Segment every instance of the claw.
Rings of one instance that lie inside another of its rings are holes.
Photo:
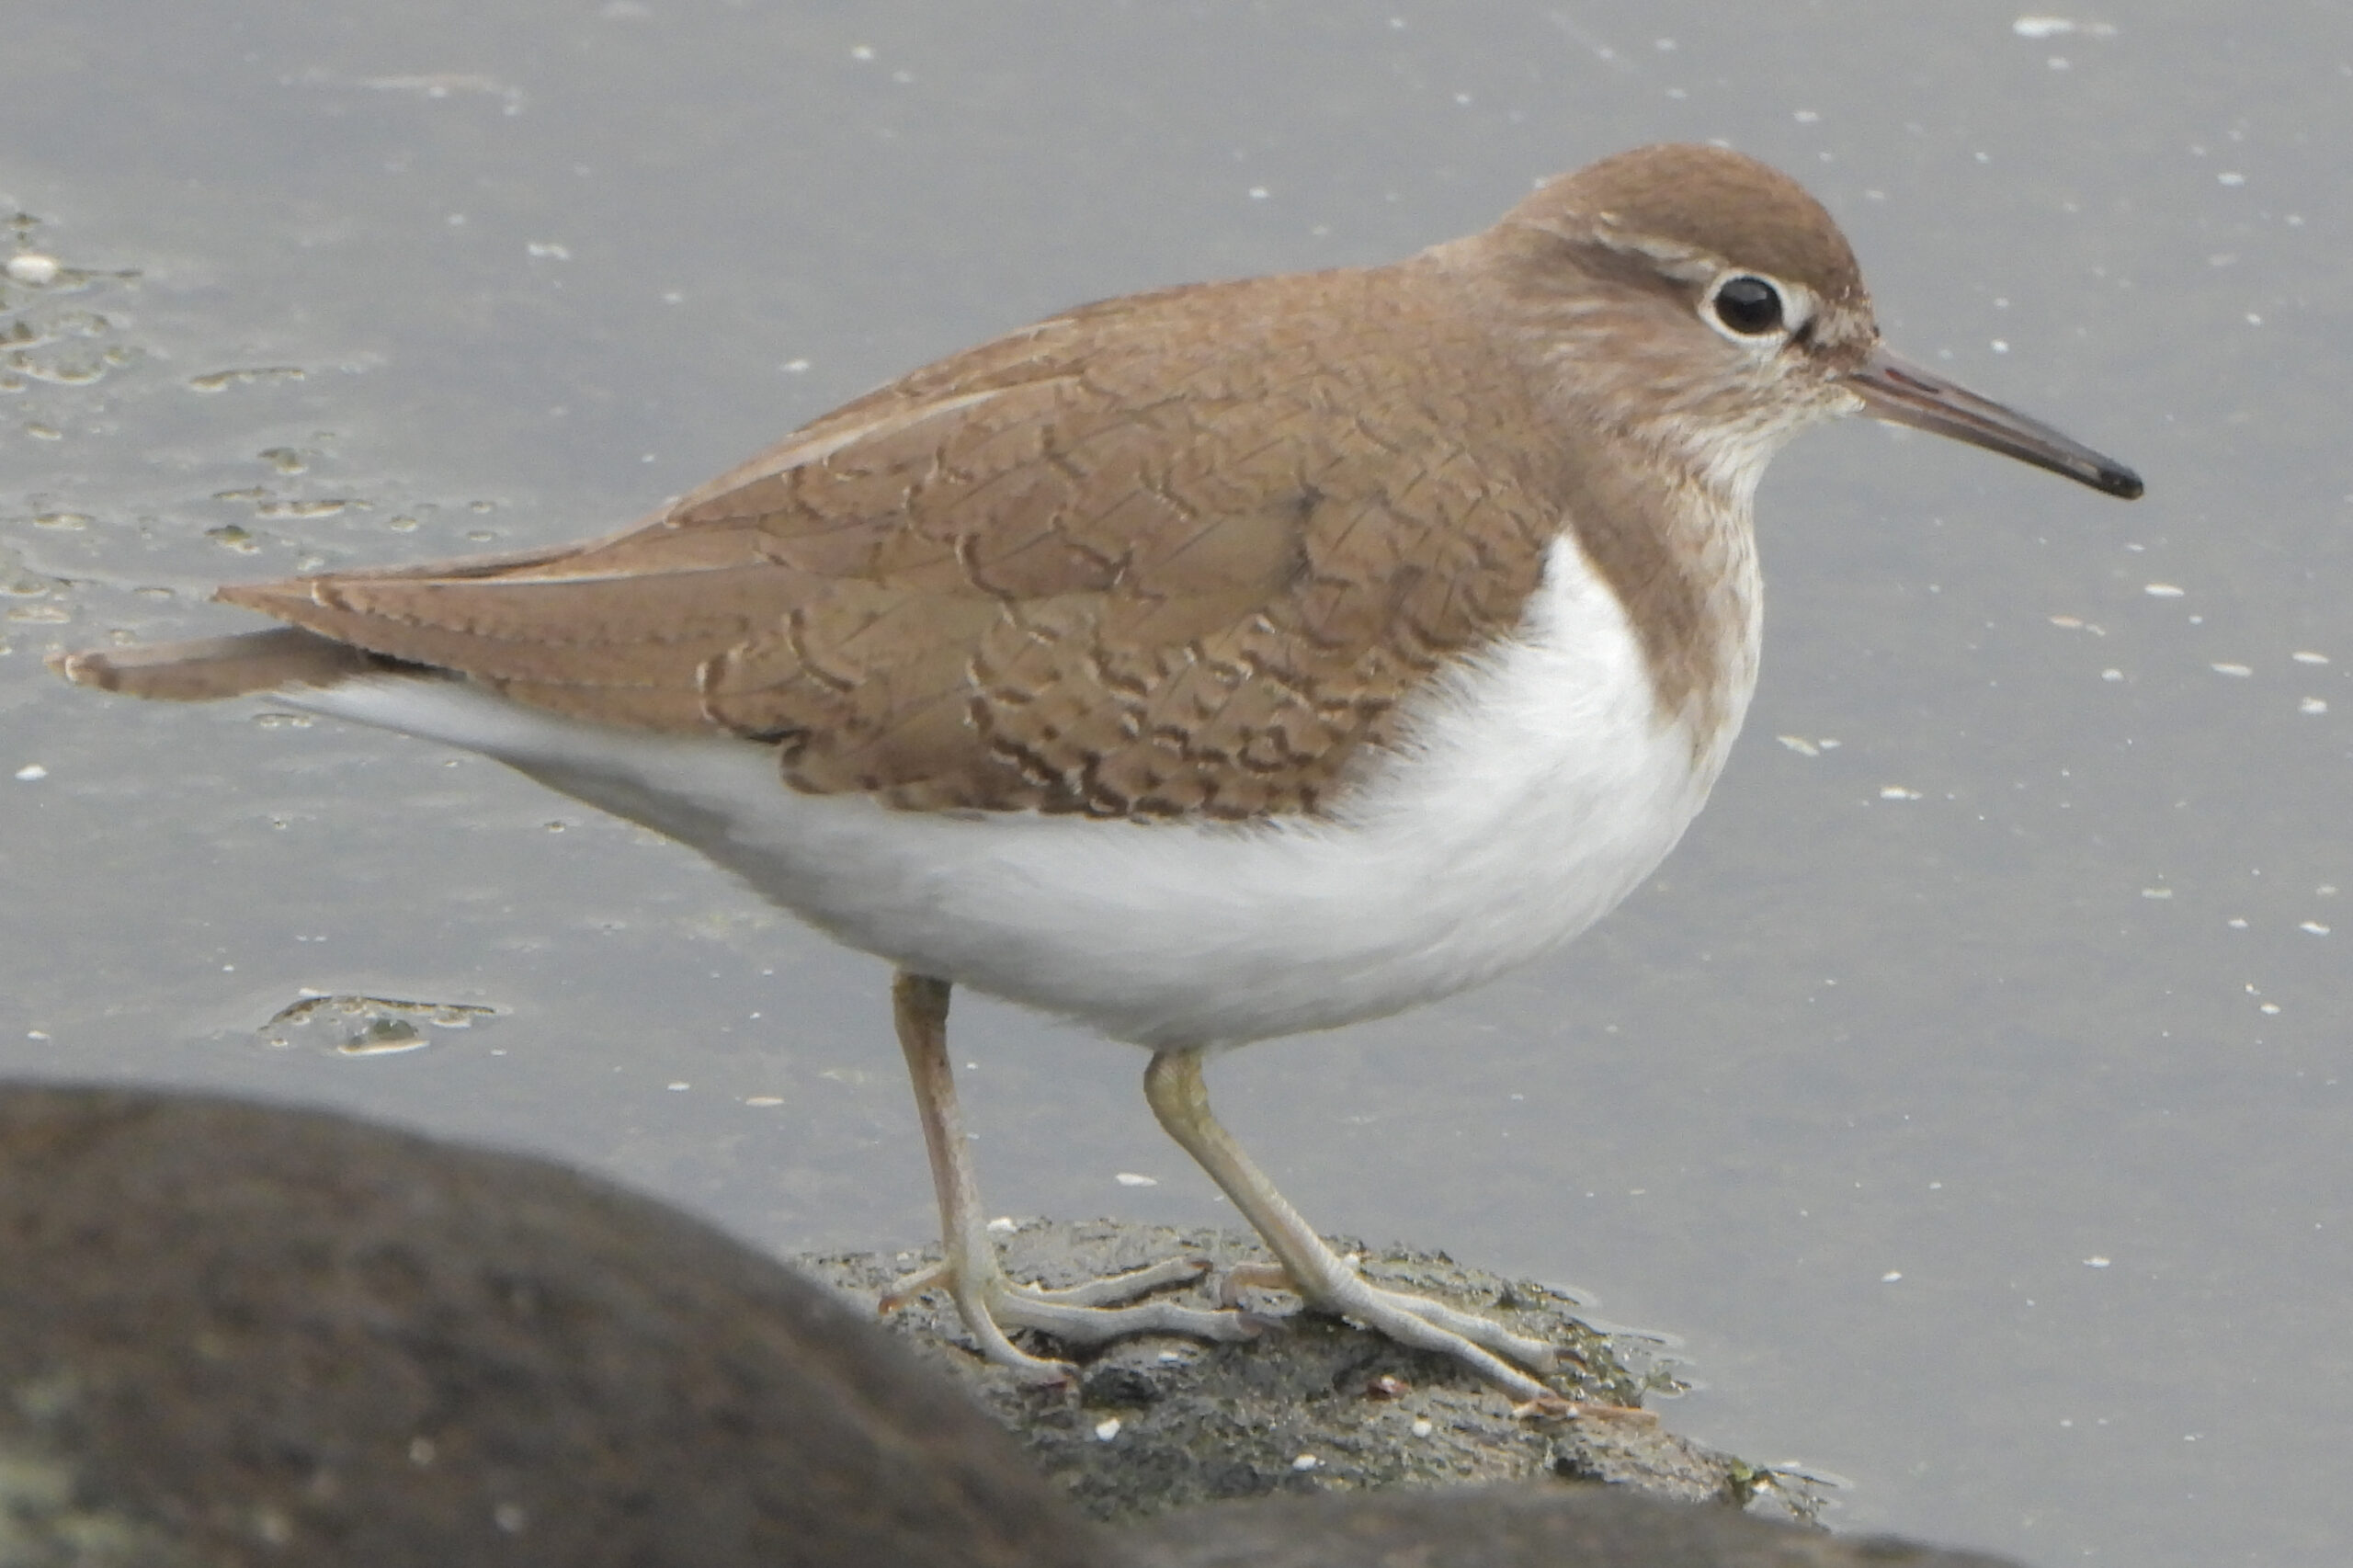
[[[1222,1306],[1233,1308],[1241,1306],[1241,1291],[1247,1289],[1296,1291],[1296,1288],[1288,1273],[1279,1263],[1258,1262],[1243,1262],[1230,1267],[1219,1284],[1218,1299]]]
[[[1571,1420],[1586,1417],[1655,1427],[1660,1418],[1654,1413],[1638,1407],[1595,1402],[1572,1401],[1556,1394],[1548,1393],[1512,1406],[1511,1414],[1518,1420]]]
[[[932,1264],[904,1276],[895,1281],[877,1301],[877,1316],[888,1316],[899,1312],[923,1291],[949,1282],[949,1267],[944,1261]]]

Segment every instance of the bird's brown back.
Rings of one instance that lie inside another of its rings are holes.
[[[1513,630],[1565,517],[1521,371],[1453,294],[1460,283],[1424,258],[1381,268],[1245,280],[1105,301],[949,358],[829,415],[637,529],[574,548],[493,562],[350,573],[222,590],[222,597],[376,653],[460,672],[520,701],[589,719],[676,732],[714,727],[779,744],[786,779],[802,790],[870,792],[897,806],[1237,818],[1315,810],[1364,747],[1392,738],[1401,701],[1450,656]]]

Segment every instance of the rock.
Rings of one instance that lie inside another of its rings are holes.
[[[1112,1550],[1043,1482],[995,1425],[825,1290],[679,1212],[541,1161],[464,1149],[313,1112],[126,1089],[0,1088],[0,1562],[8,1568],[258,1563],[664,1565],[1104,1564]]]
[[[948,1373],[1019,1437],[1046,1473],[1096,1518],[1124,1523],[1198,1502],[1275,1494],[1294,1495],[1564,1478],[1617,1483],[1677,1499],[1742,1506],[1763,1490],[1766,1504],[1802,1512],[1813,1500],[1802,1492],[1779,1493],[1768,1471],[1677,1438],[1636,1405],[1653,1383],[1674,1384],[1574,1317],[1574,1302],[1547,1288],[1466,1267],[1439,1254],[1344,1244],[1374,1279],[1488,1312],[1570,1352],[1574,1414],[1523,1413],[1451,1358],[1411,1349],[1329,1318],[1298,1312],[1293,1297],[1250,1291],[1245,1303],[1281,1317],[1256,1341],[1216,1345],[1178,1338],[1131,1338],[1082,1358],[1075,1386],[1039,1389],[977,1358],[945,1291],[927,1291],[891,1319],[927,1362]],[[995,1238],[1014,1278],[1056,1287],[1179,1256],[1202,1256],[1216,1267],[1266,1257],[1254,1240],[1217,1231],[1097,1222],[1029,1222]],[[937,1256],[930,1250],[896,1255],[837,1254],[801,1256],[795,1263],[847,1294],[871,1302],[899,1276]],[[1213,1306],[1214,1273],[1172,1297]],[[1040,1343],[1040,1352],[1068,1356],[1066,1347]]]
[[[457,1147],[325,1113],[150,1091],[0,1085],[0,1568],[243,1568],[293,1563],[393,1568],[528,1563],[555,1568],[1986,1568],[1991,1561],[1881,1541],[1847,1541],[1723,1506],[1756,1487],[1758,1472],[1668,1437],[1639,1411],[1524,1416],[1438,1361],[1311,1317],[1242,1346],[1132,1341],[1097,1357],[1063,1390],[1027,1390],[957,1346],[959,1327],[919,1301],[890,1335],[833,1293],[679,1212],[541,1161]],[[1372,1273],[1500,1309],[1579,1351],[1594,1396],[1630,1400],[1643,1383],[1550,1292],[1463,1269],[1435,1254],[1370,1254]],[[1053,1280],[1165,1256],[1173,1244],[1241,1256],[1233,1237],[1104,1225],[1027,1227],[1007,1241],[1016,1271]],[[866,1292],[915,1258],[830,1257],[827,1278]],[[1668,1504],[1568,1476],[1620,1475],[1714,1504]],[[1019,1429],[1052,1484],[957,1383]],[[1151,1521],[1114,1532],[1083,1519],[1063,1490],[1099,1514]],[[1273,1492],[1291,1494],[1165,1511],[1183,1499]],[[1554,1479],[1473,1489],[1443,1483],[1499,1476]]]
[[[1555,1484],[1349,1496],[1270,1499],[1196,1508],[1138,1528],[1125,1536],[1142,1568],[2016,1568],[2003,1560],[1914,1545],[1886,1538],[1843,1539],[1798,1525],[1748,1516],[1729,1508],[1665,1502],[1615,1487]]]

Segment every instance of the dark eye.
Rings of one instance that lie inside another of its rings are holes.
[[[1777,331],[1784,324],[1783,301],[1778,289],[1763,278],[1753,276],[1739,276],[1727,280],[1715,292],[1712,304],[1718,319],[1733,332],[1754,336]]]

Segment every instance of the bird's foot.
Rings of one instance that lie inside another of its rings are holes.
[[[1242,1264],[1230,1269],[1221,1285],[1221,1300],[1233,1305],[1242,1288],[1290,1290],[1315,1310],[1344,1317],[1411,1346],[1453,1357],[1521,1403],[1558,1399],[1557,1393],[1529,1373],[1550,1373],[1558,1367],[1558,1351],[1545,1343],[1514,1332],[1490,1318],[1430,1298],[1373,1285],[1344,1260],[1318,1290],[1303,1290],[1279,1264]]]
[[[1192,1309],[1172,1301],[1141,1300],[1159,1290],[1196,1280],[1211,1267],[1206,1259],[1180,1257],[1061,1290],[1016,1284],[991,1260],[961,1282],[948,1262],[936,1263],[896,1280],[877,1304],[881,1312],[895,1311],[925,1289],[948,1289],[985,1358],[1031,1381],[1046,1384],[1065,1380],[1073,1373],[1069,1364],[1028,1354],[1011,1342],[1006,1331],[1029,1328],[1067,1345],[1088,1346],[1135,1335],[1162,1334],[1227,1342],[1247,1340],[1264,1331],[1266,1321],[1244,1311]]]

